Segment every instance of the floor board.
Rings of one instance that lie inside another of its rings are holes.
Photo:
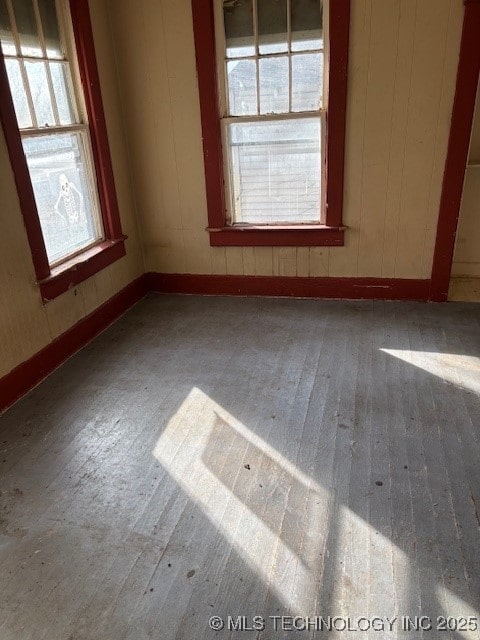
[[[480,305],[191,297],[150,295],[0,418],[0,640],[171,640],[256,637],[265,638],[480,638],[478,631],[464,629],[480,616]],[[430,617],[433,630],[406,629],[405,617]],[[252,627],[256,615],[266,620],[264,631],[228,628],[230,620]],[[370,626],[377,617],[384,631],[342,631],[342,625]],[[218,632],[209,628],[209,617],[220,616],[227,626]],[[442,631],[435,626],[449,615],[453,630]],[[309,630],[289,630],[295,616],[297,626],[309,621]],[[338,631],[326,632],[329,622]]]

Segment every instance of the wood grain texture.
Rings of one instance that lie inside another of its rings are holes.
[[[480,487],[479,327],[478,305],[316,301],[152,296],[144,300],[0,418],[0,594],[2,640],[124,640],[216,638],[208,628],[209,616],[330,615],[401,616],[478,615],[480,600],[478,543]],[[270,624],[262,638],[298,638],[299,632],[275,632]],[[479,635],[441,632],[449,640]],[[396,629],[383,638],[413,637]],[[242,638],[248,632],[224,632],[225,637]]]

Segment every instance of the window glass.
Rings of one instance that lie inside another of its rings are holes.
[[[260,114],[281,113],[286,113],[289,109],[289,63],[287,57],[273,57],[271,58],[260,58],[259,64],[260,104]]]
[[[55,0],[38,0],[39,11],[40,13],[44,40],[46,49],[47,57],[52,58],[62,58],[63,54],[60,35],[58,22],[56,12]]]
[[[224,0],[223,8],[226,44],[226,57],[231,58],[246,56],[250,56],[255,54],[255,44],[253,14],[253,4],[252,0]]]
[[[257,81],[256,62],[253,60],[236,60],[227,62],[229,110],[230,114],[238,116],[247,115],[253,115],[257,113]]]
[[[230,150],[231,186],[234,223],[267,224],[305,222],[319,222],[320,176],[321,159],[320,154],[320,119],[316,117],[279,121],[263,121],[252,123],[236,123],[228,125],[228,137]]]
[[[259,52],[261,54],[283,53],[288,51],[288,47],[287,40],[288,36],[287,31],[287,0],[257,0],[258,14],[258,30]]]
[[[291,45],[292,51],[302,51],[316,49],[323,49],[323,4],[318,0],[291,0],[291,27],[292,31],[291,38]]]
[[[6,0],[0,0],[0,36],[2,51],[5,55],[15,55],[16,51],[9,16]]]
[[[23,139],[23,145],[26,156],[48,257],[51,264],[91,244],[102,236],[91,213],[96,207],[91,189],[92,177],[86,153],[84,136],[79,133],[67,133],[50,136],[41,136]]]
[[[33,124],[20,70],[20,65],[18,61],[13,59],[6,59],[5,61],[8,78],[19,128],[31,127]]]
[[[323,88],[323,64],[322,3],[318,0],[257,0],[253,3],[240,0],[225,0],[223,4],[225,17],[228,111],[229,121],[225,124],[229,173],[230,219],[235,224],[319,223],[322,180],[321,144]],[[239,44],[242,37],[244,48],[234,48],[233,43]],[[243,116],[242,122],[234,123],[236,116]],[[308,112],[310,117],[297,117]]]
[[[224,10],[226,38],[226,78],[228,102],[228,116],[250,116],[317,111],[323,107],[323,70],[324,64],[322,22],[322,3],[317,0],[258,0],[254,3],[250,0],[225,0],[223,4]],[[234,47],[233,43],[239,44],[241,37],[244,44],[248,41],[252,46]],[[257,53],[254,45],[258,41]],[[256,8],[257,16],[252,13]],[[288,17],[289,6],[291,13]]]
[[[55,120],[52,102],[52,96],[49,88],[45,63],[42,61],[25,61],[25,68],[33,104],[38,126],[42,127],[55,125]]]
[[[16,26],[20,43],[21,54],[27,56],[41,57],[42,54],[33,4],[31,0],[16,0],[12,3]]]
[[[323,55],[320,53],[294,54],[291,59],[292,71],[292,111],[296,112],[303,111],[313,111],[317,110],[322,106],[323,84]]]
[[[101,239],[103,235],[96,182],[93,170],[88,125],[77,104],[68,61],[64,55],[61,33],[54,0],[0,0],[0,33],[12,98],[19,126],[47,254],[50,265],[56,264]]]
[[[73,124],[76,120],[68,79],[68,67],[62,62],[50,62],[49,65],[59,118],[60,125]]]

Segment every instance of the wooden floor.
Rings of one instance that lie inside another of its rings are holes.
[[[470,305],[152,296],[146,299],[0,418],[0,640],[197,640],[212,638],[256,638],[259,631],[228,630],[229,624],[252,626],[254,614],[266,620],[261,638],[480,638],[459,619],[480,616],[480,305]],[[343,623],[365,627],[374,617],[396,619],[390,631],[341,631]],[[405,631],[403,616],[429,616],[434,630]],[[309,631],[281,630],[292,622],[268,616],[309,616]],[[336,617],[333,634],[313,629],[322,624],[313,616]],[[210,616],[222,616],[226,628],[216,632],[209,628]],[[452,633],[435,629],[449,615]]]

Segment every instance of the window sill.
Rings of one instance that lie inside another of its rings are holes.
[[[127,236],[117,239],[104,241],[56,267],[51,270],[51,274],[46,278],[38,282],[43,300],[46,302],[54,299],[71,288],[95,274],[122,257],[126,254],[124,241]]]
[[[276,226],[237,225],[232,227],[214,228],[208,228],[211,246],[279,246],[283,247],[294,246],[344,246],[344,233],[345,227],[331,227],[320,225]]]

